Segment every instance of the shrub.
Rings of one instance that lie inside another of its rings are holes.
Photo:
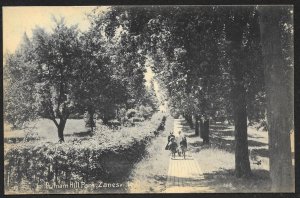
[[[117,119],[122,123],[124,123],[127,118],[126,115],[126,109],[124,108],[120,108],[117,114]]]
[[[128,119],[132,118],[132,117],[136,116],[137,112],[135,109],[129,109],[128,111],[127,109],[126,115]]]
[[[85,116],[79,113],[73,113],[69,115],[69,119],[83,119],[84,117]]]
[[[149,106],[146,107],[142,105],[142,106],[139,107],[139,112],[138,114],[145,119],[146,119],[150,118],[153,112],[153,109]]]

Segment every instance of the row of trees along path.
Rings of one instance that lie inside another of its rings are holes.
[[[234,7],[213,6],[204,8],[198,7],[188,8],[176,7],[168,8],[166,13],[163,7],[158,15],[155,11],[146,9],[140,17],[149,22],[144,25],[150,35],[149,47],[154,64],[153,69],[157,77],[165,87],[168,94],[170,110],[172,115],[183,115],[193,128],[192,116],[198,121],[201,114],[212,115],[221,114],[233,121],[235,128],[235,176],[249,178],[252,174],[249,158],[248,145],[247,119],[257,122],[263,120],[267,117],[267,125],[269,136],[270,175],[272,182],[272,191],[278,192],[290,192],[294,190],[294,176],[292,161],[290,134],[293,129],[293,56],[292,44],[293,32],[292,11],[291,7],[256,6]]]

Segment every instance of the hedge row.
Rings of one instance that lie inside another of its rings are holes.
[[[139,161],[144,154],[146,146],[154,136],[152,132],[161,122],[165,122],[165,118],[161,120],[161,115],[154,115],[152,119],[135,128],[126,128],[116,131],[103,131],[88,139],[75,138],[63,144],[37,141],[17,144],[7,151],[5,155],[5,186],[7,190],[17,187],[18,191],[34,192],[40,184],[42,187],[46,182],[51,183],[68,183],[71,181],[82,181],[86,183],[100,180],[106,182],[121,182],[126,180],[134,164]]]

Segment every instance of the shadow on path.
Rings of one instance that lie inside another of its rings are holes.
[[[253,175],[249,177],[245,178],[237,178],[234,173],[234,170],[230,169],[226,169],[219,171],[215,171],[211,173],[204,173],[204,178],[203,182],[207,185],[214,189],[215,189],[216,192],[269,192],[271,186],[271,182],[269,174],[269,171],[264,170],[262,169],[258,169],[252,170]]]

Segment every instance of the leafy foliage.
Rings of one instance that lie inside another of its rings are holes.
[[[31,77],[36,75],[38,71],[34,70],[35,65],[31,61],[29,58],[31,55],[32,45],[29,40],[25,33],[23,39],[23,44],[18,51],[14,54],[7,54],[5,59],[6,61],[4,67],[4,106],[4,116],[5,120],[12,124],[14,128],[22,127],[26,122],[35,119],[37,115],[36,112],[38,105],[35,98],[36,91],[34,88],[34,84],[31,79]]]

